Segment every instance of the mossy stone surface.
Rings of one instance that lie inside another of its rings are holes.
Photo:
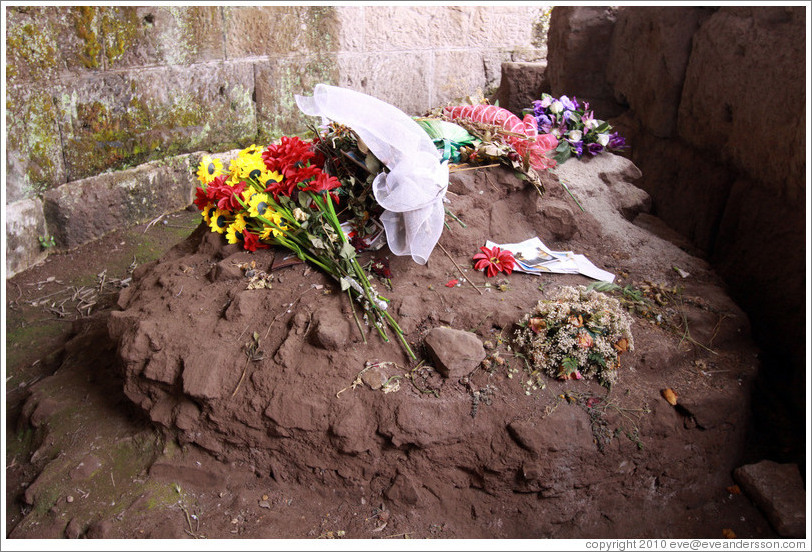
[[[213,6],[187,6],[183,7],[169,6],[164,7],[154,6],[139,7],[133,6],[111,7],[102,8],[101,25],[104,42],[107,67],[113,69],[162,65],[185,65],[214,60],[222,60],[224,55],[221,8]]]
[[[62,147],[58,125],[58,112],[50,90],[26,85],[11,86],[6,89],[6,179],[7,201],[11,202],[40,195],[46,190],[64,183],[66,178],[62,154]]]
[[[71,248],[100,237],[111,231],[150,220],[163,213],[175,211],[191,204],[194,182],[188,156],[179,156],[171,159],[147,163],[131,170],[111,172],[63,185],[46,193],[43,209],[58,245]]]
[[[253,69],[250,63],[232,63],[207,65],[195,68],[175,66],[145,70],[138,73],[113,73],[77,82],[70,94],[62,94],[58,102],[59,113],[63,135],[65,163],[68,181],[84,178],[111,169],[122,169],[153,160],[198,150],[222,150],[234,145],[251,143],[256,133],[256,115],[252,100]]]

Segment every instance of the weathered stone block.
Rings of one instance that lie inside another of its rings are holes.
[[[751,7],[731,10],[724,8],[713,14],[695,34],[679,110],[678,131],[682,138],[699,149],[715,152],[723,161],[741,169],[744,173],[773,187],[776,194],[785,195],[791,202],[803,199],[806,172],[804,143],[805,123],[802,113],[805,100],[805,15],[802,7]]]
[[[786,403],[803,413],[806,402],[804,390],[808,376],[808,366],[803,345],[808,337],[804,298],[807,292],[806,277],[808,270],[805,254],[807,244],[804,230],[807,213],[800,205],[789,203],[772,188],[747,179],[733,181],[724,211],[719,221],[718,232],[711,258],[717,271],[731,288],[731,294],[749,315],[760,340],[778,351],[777,355],[788,364],[770,377],[780,378],[786,387]],[[780,258],[780,266],[775,263],[777,254]]]
[[[495,94],[495,100],[498,100],[500,106],[513,112],[520,116],[523,109],[532,109],[532,101],[540,99],[542,92],[549,92],[545,75],[546,69],[546,63],[528,63],[506,62],[501,65],[501,80],[499,88]]]
[[[431,52],[399,52],[393,53],[338,54],[338,85],[346,87],[379,98],[411,115],[422,114],[431,107],[429,94],[431,73]]]
[[[69,183],[48,191],[45,196],[44,211],[58,243],[66,247],[74,247],[99,237],[113,230],[137,224],[151,219],[160,214],[183,208],[191,202],[193,189],[196,184],[187,156],[179,156],[172,159],[145,164],[130,170],[108,173]]]
[[[336,84],[338,77],[337,61],[334,55],[295,57],[263,62],[255,64],[256,84],[256,104],[258,131],[257,141],[263,144],[268,143],[283,135],[293,135],[305,133],[308,123],[313,124],[315,120],[302,114],[295,102],[295,95],[311,95],[317,83]]]
[[[208,6],[161,7],[157,6],[138,7],[132,6],[110,6],[100,8],[100,32],[103,43],[106,69],[172,64],[188,65],[192,63],[224,59],[223,25],[220,7]]]
[[[608,63],[611,39],[615,21],[617,8],[602,6],[591,7],[564,6],[553,8],[551,16],[548,37],[548,57],[547,76],[553,96],[559,96],[563,94],[589,102],[597,118],[606,119],[622,113],[622,107],[616,103],[613,92],[606,80],[605,70]]]
[[[544,9],[543,6],[497,6],[479,7],[472,26],[472,44],[494,47],[508,48],[521,45],[530,46],[535,40],[534,31]]]
[[[790,538],[806,538],[805,508],[806,504],[804,485],[798,466],[794,464],[780,464],[767,460],[754,464],[742,466],[734,470],[734,477],[743,490],[762,511],[781,537]]]
[[[225,45],[227,58],[232,59],[250,56],[274,56],[297,53],[302,55],[335,52],[339,48],[341,32],[341,23],[336,14],[336,8],[329,6],[309,6],[305,7],[285,6],[267,6],[265,7],[223,7],[223,16],[225,23]]]
[[[16,201],[6,206],[6,263],[7,277],[11,277],[45,258],[47,254],[40,245],[38,237],[47,235],[47,229],[41,201],[36,198]]]
[[[71,93],[62,94],[58,102],[63,139],[67,177],[69,181],[171,155],[199,150],[224,150],[255,139],[256,117],[252,96],[254,78],[252,65],[248,63],[207,64],[203,73],[200,68],[169,67],[145,70],[138,73],[110,73],[76,82]]]
[[[339,7],[336,11],[336,16],[339,26],[337,51],[348,52],[346,51],[358,52],[363,51],[365,47],[365,6],[358,7],[347,5]]]
[[[66,180],[59,130],[57,123],[58,113],[50,90],[20,85],[7,88],[6,93],[6,179],[7,201],[11,202],[37,195],[52,187],[62,184]]]
[[[713,10],[705,7],[643,7],[619,10],[612,39],[606,73],[607,80],[614,89],[616,99],[620,103],[629,105],[643,125],[656,137],[669,137],[675,133],[678,108],[686,69],[690,55],[693,35],[705,19],[710,16]]]
[[[398,51],[430,48],[460,48],[468,46],[470,42],[468,31],[471,14],[470,8],[455,6],[370,6],[365,9],[365,46],[367,51],[372,52]]]
[[[434,53],[434,75],[432,85],[433,94],[431,100],[432,106],[444,105],[450,102],[456,102],[476,92],[477,88],[484,91],[486,84],[484,65],[482,56],[478,51],[466,50],[442,50]]]
[[[28,82],[50,82],[66,72],[102,70],[102,47],[99,41],[100,26],[99,7],[15,6],[7,9],[7,77],[10,84]]]
[[[698,156],[696,151],[678,140],[659,138],[646,134],[635,137],[634,160],[639,166],[643,176],[636,184],[650,194],[654,205],[660,207],[656,209],[658,216],[675,230],[684,235],[706,254],[712,251],[733,180],[728,169],[712,159]]]

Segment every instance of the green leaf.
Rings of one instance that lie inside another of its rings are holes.
[[[555,161],[560,164],[563,163],[570,158],[572,153],[569,147],[566,148],[566,149],[558,153],[554,158]]]
[[[611,292],[621,290],[620,286],[616,284],[608,282],[598,281],[589,284],[586,288],[588,291],[593,289],[600,292]]]
[[[348,261],[355,257],[356,253],[355,249],[349,242],[345,241],[343,244],[339,254],[342,258]]]

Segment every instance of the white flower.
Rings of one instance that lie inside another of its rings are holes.
[[[301,209],[297,207],[298,208],[294,208],[293,213],[295,219],[300,222],[304,222],[308,218],[306,213]]]
[[[596,141],[602,146],[606,147],[608,143],[610,139],[610,138],[609,134],[603,133],[602,134],[598,134]]]
[[[558,128],[552,128],[550,132],[553,135],[558,139],[560,139],[561,135],[561,134]]]
[[[596,129],[601,123],[603,121],[601,121],[594,119],[589,119],[584,122],[584,125],[587,130],[588,131]]]
[[[556,100],[550,105],[549,110],[550,112],[555,114],[559,113],[563,111],[563,105],[560,101]]]
[[[580,141],[582,138],[582,133],[580,130],[574,129],[569,132],[568,136],[571,141],[576,142]]]

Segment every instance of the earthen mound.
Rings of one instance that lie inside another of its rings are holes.
[[[585,202],[582,213],[552,174],[543,174],[544,196],[503,168],[452,173],[447,207],[460,221],[449,217],[440,244],[424,267],[382,251],[363,254],[363,261],[386,258],[393,275],[390,291],[377,282],[419,359],[411,364],[392,335],[386,344],[370,326],[358,327],[348,299],[331,279],[303,264],[288,264],[281,250],[242,251],[202,226],[157,262],[137,268],[132,286],[123,291],[107,326],[117,345],[127,396],[180,442],[201,447],[222,461],[245,463],[282,485],[308,485],[344,496],[394,504],[414,521],[448,524],[447,537],[601,537],[639,535],[656,526],[656,536],[670,536],[674,518],[724,490],[739,459],[747,426],[750,385],[757,367],[746,319],[705,263],[630,221],[637,218],[656,228],[647,212],[648,196],[630,186],[636,169],[624,158],[609,155],[592,165],[593,175],[570,181],[570,189]],[[509,347],[516,322],[541,299],[554,297],[557,287],[591,283],[585,276],[560,274],[534,276],[517,273],[490,281],[471,268],[470,258],[484,242],[513,243],[538,235],[551,249],[581,252],[599,267],[619,275],[619,285],[650,283],[683,291],[653,316],[633,316],[634,351],[623,356],[617,385],[608,390],[591,381],[547,381],[541,388],[528,388],[524,361]],[[473,520],[480,534],[455,534],[455,520]],[[680,400],[675,407],[660,395],[666,387],[676,391]],[[449,362],[430,347],[456,352]],[[587,173],[592,162],[573,162]]]

